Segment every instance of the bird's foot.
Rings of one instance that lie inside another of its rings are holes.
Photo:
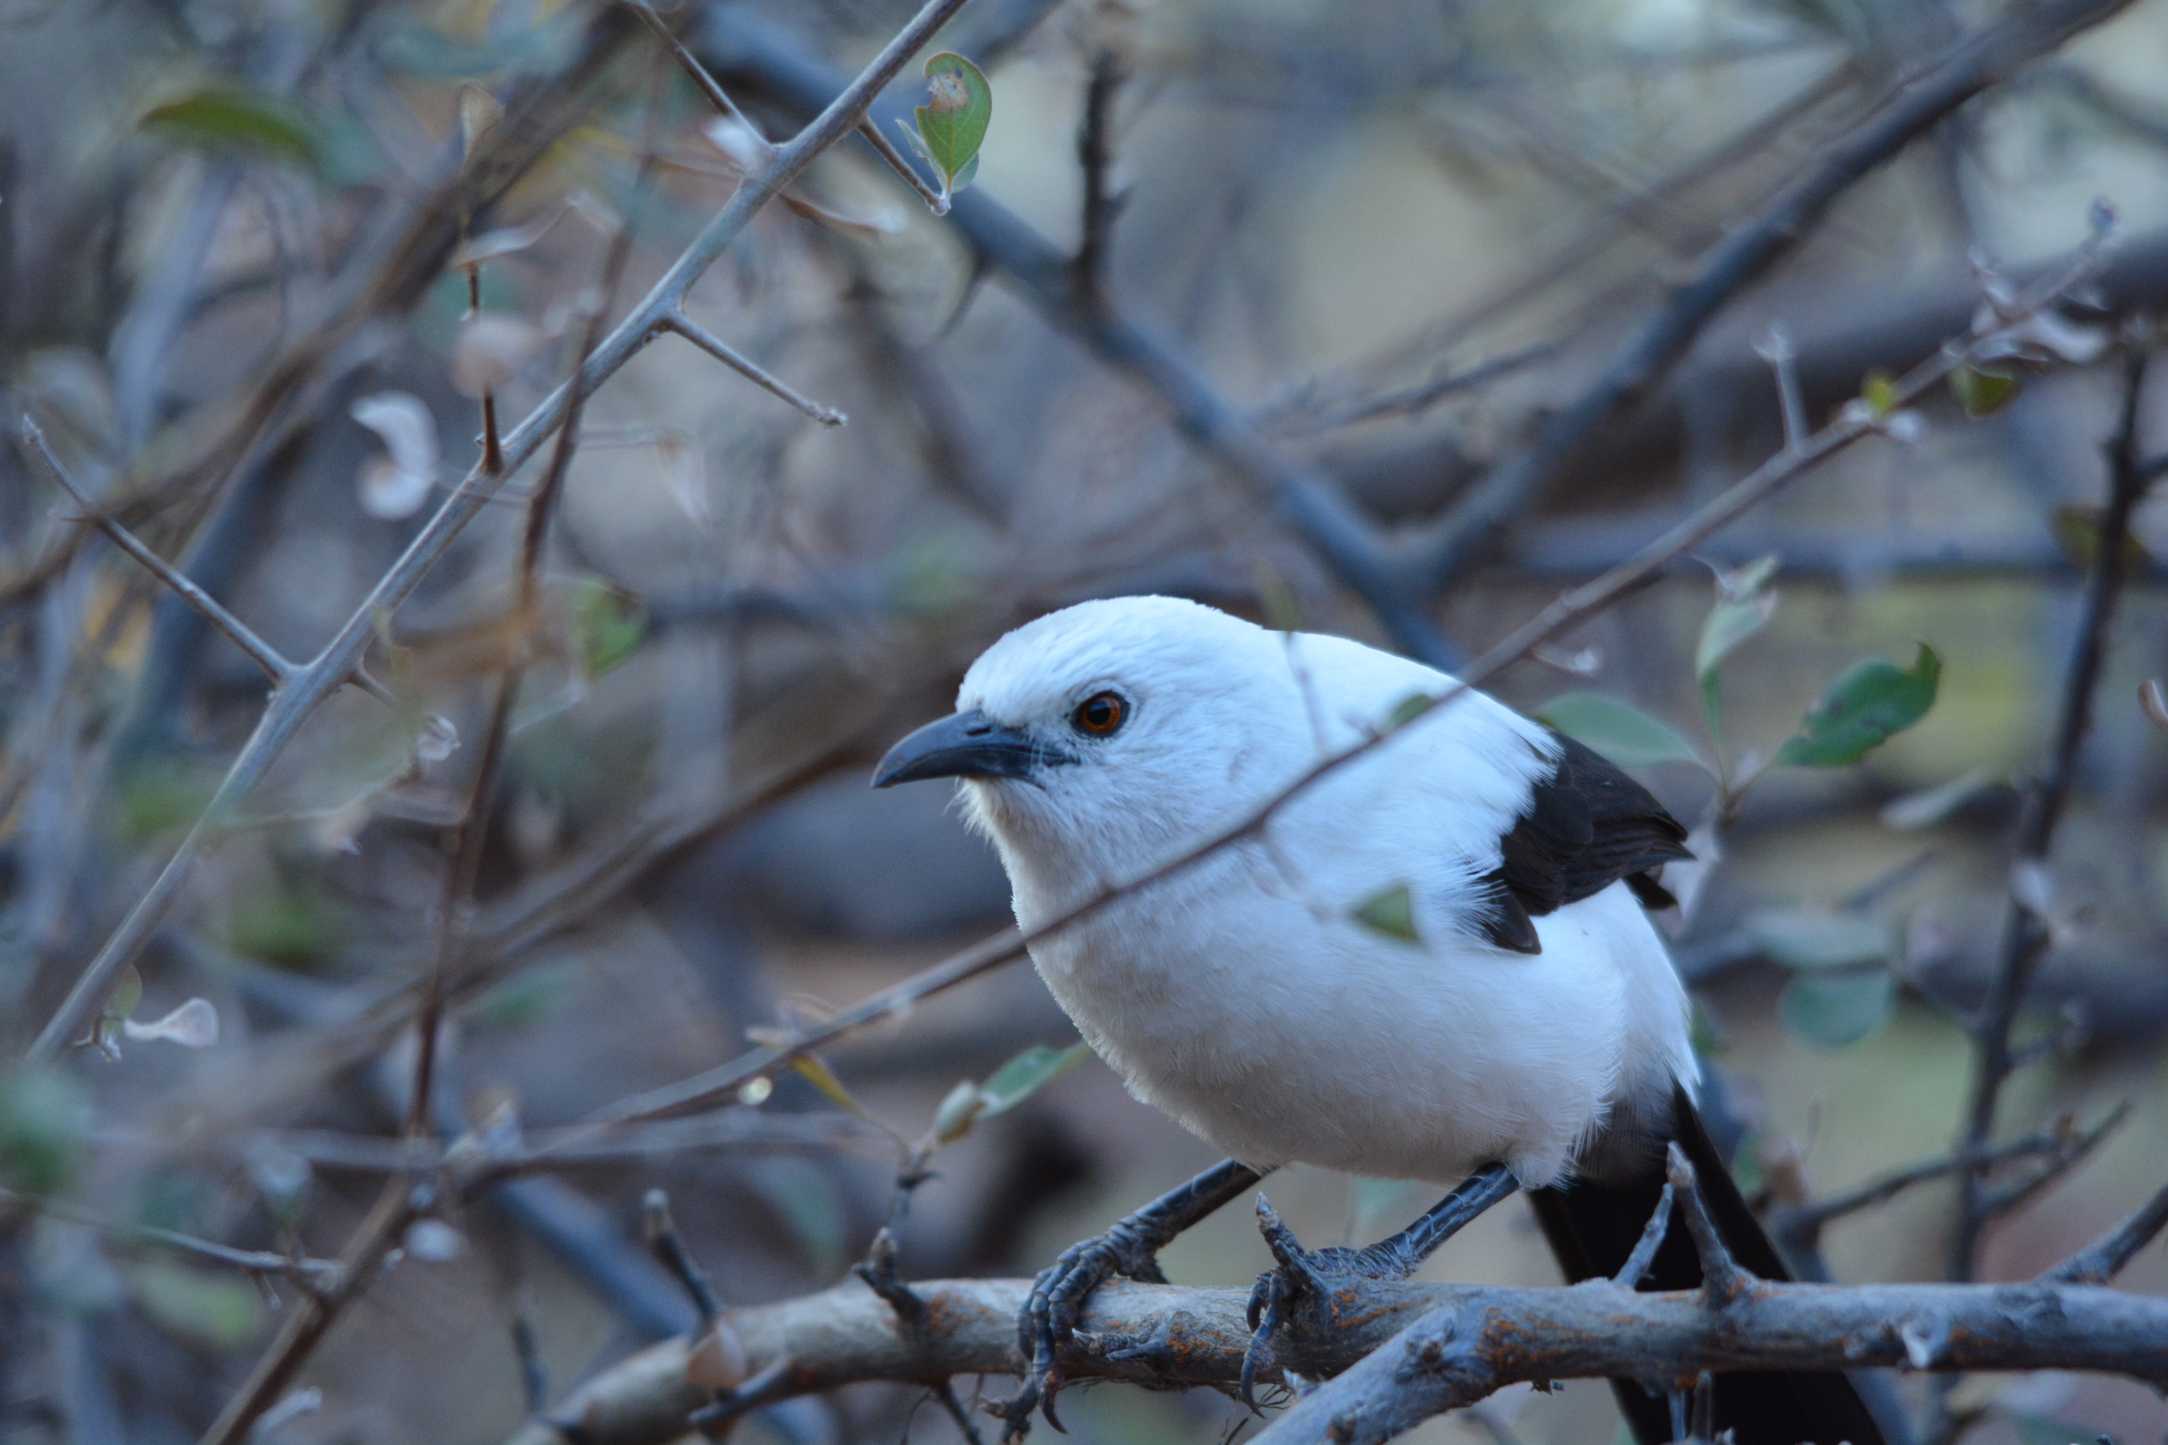
[[[1276,1366],[1274,1339],[1289,1328],[1329,1328],[1337,1320],[1344,1290],[1356,1283],[1406,1280],[1415,1265],[1388,1248],[1355,1249],[1333,1246],[1312,1251],[1302,1247],[1262,1193],[1256,1202],[1260,1233],[1279,1264],[1259,1276],[1247,1304],[1247,1321],[1252,1331],[1240,1374],[1240,1398],[1253,1412],[1258,1410],[1254,1390],[1257,1378]]]
[[[1020,1392],[994,1410],[1005,1423],[1004,1440],[1022,1439],[1036,1408],[1057,1431],[1066,1431],[1055,1411],[1055,1399],[1062,1385],[1056,1357],[1060,1345],[1074,1334],[1088,1296],[1105,1280],[1118,1276],[1153,1283],[1167,1282],[1156,1261],[1156,1243],[1125,1219],[1101,1234],[1069,1246],[1050,1267],[1039,1273],[1017,1321],[1019,1349],[1027,1363]]]

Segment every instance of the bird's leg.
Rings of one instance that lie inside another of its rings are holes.
[[[1516,1177],[1501,1163],[1481,1168],[1398,1234],[1365,1248],[1329,1247],[1314,1251],[1304,1249],[1261,1194],[1257,1202],[1261,1231],[1279,1266],[1259,1277],[1248,1303],[1248,1322],[1254,1331],[1242,1365],[1241,1398],[1255,1410],[1254,1382],[1269,1353],[1273,1337],[1298,1307],[1322,1311],[1328,1324],[1336,1311],[1334,1291],[1352,1281],[1397,1281],[1407,1279],[1431,1253],[1473,1219],[1518,1189]]]
[[[1073,1332],[1089,1293],[1105,1280],[1116,1275],[1152,1282],[1166,1282],[1155,1260],[1158,1251],[1187,1229],[1259,1181],[1262,1172],[1229,1158],[1120,1219],[1104,1233],[1071,1245],[1038,1277],[1018,1320],[1019,1346],[1028,1364],[1021,1392],[1001,1407],[1011,1438],[1022,1436],[1035,1406],[1043,1407],[1048,1422],[1062,1429],[1053,1407],[1059,1384],[1055,1369],[1056,1348]]]

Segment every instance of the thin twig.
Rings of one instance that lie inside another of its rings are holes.
[[[884,162],[918,194],[935,216],[947,216],[952,202],[925,179],[902,152],[870,118],[859,123],[858,133]]]
[[[2075,781],[2079,752],[2089,725],[2109,629],[2123,585],[2130,520],[2146,488],[2139,469],[2137,429],[2147,358],[2141,351],[2126,366],[2120,421],[2107,450],[2110,474],[2109,499],[2101,520],[2099,549],[2088,585],[2078,635],[2065,676],[2051,762],[2020,823],[2014,852],[2020,866],[2045,864],[2057,824]],[[1979,1152],[1992,1136],[2001,1090],[2012,1069],[2011,1033],[2025,993],[2047,941],[2046,925],[2013,893],[2005,907],[1998,964],[1980,1015],[1974,1072],[1960,1152]],[[1985,1182],[1975,1170],[1967,1176],[1947,1266],[1951,1279],[1971,1279],[1988,1214]]]
[[[395,1180],[386,1188],[340,1257],[336,1285],[311,1297],[287,1315],[278,1332],[244,1383],[202,1438],[201,1445],[237,1445],[248,1437],[253,1422],[287,1393],[297,1372],[349,1303],[369,1284],[389,1253],[399,1245],[408,1227],[426,1211],[430,1201],[427,1188]]]
[[[283,684],[295,671],[296,666],[223,606],[145,545],[114,517],[96,509],[51,450],[35,421],[26,413],[20,423],[25,452],[35,460],[48,477],[83,509],[82,516],[228,637],[264,671],[274,686]]]
[[[170,1229],[116,1221],[61,1200],[24,1194],[0,1187],[0,1205],[17,1207],[77,1224],[124,1244],[158,1246],[254,1275],[290,1278],[309,1291],[335,1286],[340,1276],[340,1264],[334,1260],[236,1248]]]
[[[2129,1115],[2128,1102],[2118,1105],[2100,1124],[2078,1136],[2067,1130],[2045,1131],[1976,1151],[1952,1153],[1895,1170],[1847,1190],[1804,1204],[1781,1208],[1771,1213],[1770,1230],[1789,1247],[1811,1246],[1827,1223],[1842,1217],[1882,1205],[1914,1186],[1966,1170],[1979,1170],[2016,1159],[2045,1155],[2055,1156],[2054,1171],[2064,1172],[2076,1161],[2071,1157],[2074,1139],[2098,1138]]]
[[[745,132],[765,154],[771,154],[776,147],[737,105],[727,92],[646,0],[630,0],[630,6],[666,48],[715,108],[728,119],[743,127]]]
[[[135,960],[167,915],[213,825],[253,789],[320,704],[351,675],[383,619],[400,608],[494,494],[493,482],[476,468],[439,508],[325,647],[278,691],[206,806],[162,870],[82,972],[28,1050],[32,1060],[49,1058],[82,1032],[122,968]],[[590,393],[653,339],[662,319],[677,310],[693,284],[738,236],[755,215],[821,153],[853,129],[869,103],[966,0],[929,0],[873,61],[757,173],[749,176],[626,317],[594,348],[575,385],[560,386],[503,439],[507,475],[524,463],[564,419],[573,396]]]
[[[661,329],[675,333],[731,368],[759,387],[789,404],[810,418],[827,427],[843,426],[848,417],[836,408],[811,400],[727,344],[679,310],[673,310],[660,318],[657,324]]]
[[[1677,1190],[1675,1184],[1667,1177],[1656,1206],[1628,1258],[1614,1278],[1616,1283],[1627,1289],[1636,1288],[1649,1269],[1668,1231]]]
[[[645,1235],[651,1251],[684,1289],[693,1303],[703,1328],[712,1323],[721,1311],[721,1301],[708,1275],[685,1244],[672,1216],[667,1191],[655,1187],[644,1195],[642,1209]]]

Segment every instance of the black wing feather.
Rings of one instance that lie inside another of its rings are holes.
[[[1562,748],[1553,776],[1535,786],[1526,811],[1501,841],[1501,864],[1490,876],[1494,907],[1483,928],[1495,945],[1523,953],[1541,952],[1532,919],[1596,893],[1623,878],[1646,908],[1666,907],[1675,902],[1654,876],[1665,862],[1690,858],[1685,829],[1644,787],[1594,750],[1563,734],[1555,735]]]

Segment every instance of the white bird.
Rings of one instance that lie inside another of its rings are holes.
[[[1302,1251],[1259,1203],[1281,1264],[1252,1301],[1262,1321],[1244,1384],[1271,1330],[1337,1271],[1401,1278],[1453,1230],[1514,1189],[1528,1190],[1570,1277],[1616,1271],[1657,1203],[1666,1141],[1689,1143],[1729,1243],[1759,1273],[1782,1270],[1695,1121],[1687,997],[1643,904],[1669,904],[1655,872],[1686,855],[1684,829],[1640,786],[1592,751],[1469,689],[1287,801],[1262,830],[1031,944],[1034,965],[1081,1033],[1135,1094],[1234,1157],[1066,1254],[1039,1282],[1022,1328],[1034,1368],[1021,1401],[1052,1396],[1054,1348],[1091,1288],[1113,1272],[1155,1279],[1155,1249],[1279,1164],[1297,1163],[1461,1186],[1402,1235],[1365,1251]],[[1000,638],[966,672],[953,714],[904,738],[879,765],[875,785],[958,777],[966,818],[999,850],[1026,933],[1238,823],[1320,762],[1386,730],[1410,698],[1442,696],[1457,685],[1448,675],[1342,638],[1275,632],[1186,600],[1144,597],[1089,602],[1045,616]],[[1842,1376],[1746,1376],[1720,1387],[1717,1416],[1746,1442],[1879,1438]],[[1618,1394],[1643,1438],[1670,1438],[1670,1406],[1628,1384]],[[1698,1262],[1675,1229],[1649,1278],[1660,1288],[1698,1281]],[[1407,926],[1381,926],[1375,909],[1405,900]]]

